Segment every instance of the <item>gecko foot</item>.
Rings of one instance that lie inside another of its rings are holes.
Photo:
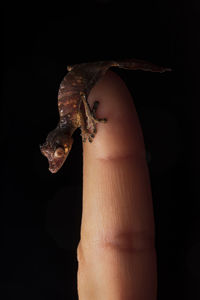
[[[91,133],[88,131],[89,132],[85,131],[81,133],[82,139],[82,141],[85,143],[87,139],[90,143],[92,142],[94,137],[95,137],[95,134]]]
[[[93,115],[95,115],[97,108],[99,104],[99,101],[95,101],[93,105],[92,111]]]
[[[99,104],[99,101],[95,101],[93,105],[93,107],[91,113],[93,120],[97,123],[101,122],[102,123],[106,123],[107,121],[107,119],[105,118],[98,119],[96,116],[96,111]]]
[[[93,139],[95,136],[95,134],[91,133],[90,135],[89,133],[88,140],[91,144],[93,140]]]

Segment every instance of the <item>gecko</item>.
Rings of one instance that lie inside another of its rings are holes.
[[[61,82],[58,93],[58,108],[60,119],[56,128],[49,133],[44,144],[39,147],[43,155],[48,158],[49,165],[49,169],[52,173],[56,173],[63,165],[71,149],[73,143],[73,139],[72,135],[77,128],[81,129],[82,142],[87,141],[92,142],[97,132],[97,124],[107,122],[106,118],[98,119],[96,116],[96,112],[99,102],[96,100],[91,108],[88,102],[88,96],[91,90],[97,82],[106,72],[110,67],[117,67],[132,70],[140,70],[154,72],[160,72],[171,71],[171,69],[158,66],[146,61],[135,59],[127,59],[129,60],[113,61],[104,61],[76,64],[71,66],[67,66],[67,70],[68,72]]]

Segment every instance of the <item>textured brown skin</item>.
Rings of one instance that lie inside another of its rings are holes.
[[[67,157],[71,148],[73,142],[72,135],[75,130],[80,127],[81,129],[83,141],[87,139],[91,142],[95,135],[96,131],[96,123],[99,122],[95,117],[92,112],[87,113],[86,105],[83,100],[83,94],[86,100],[91,90],[99,79],[103,76],[110,67],[116,67],[133,70],[139,70],[155,72],[161,72],[170,71],[170,69],[157,66],[151,63],[140,60],[130,59],[131,60],[117,61],[104,61],[89,63],[83,63],[68,67],[68,73],[61,82],[58,94],[58,104],[60,120],[56,128],[48,134],[45,144],[40,147],[42,154],[48,158],[49,164],[49,169],[52,173],[56,173],[60,169]],[[55,154],[58,148],[64,153],[58,157]]]

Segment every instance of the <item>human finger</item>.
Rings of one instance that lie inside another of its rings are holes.
[[[149,178],[142,132],[132,98],[123,81],[110,70],[95,86],[90,93],[88,100],[91,106],[97,99],[100,103],[97,112],[97,117],[108,119],[107,124],[98,124],[98,130],[93,143],[85,143],[83,149],[83,209],[81,231],[81,239],[78,249],[79,268],[78,275],[78,286],[80,299],[133,299],[154,299],[156,292],[156,260],[154,244],[154,229],[153,212]]]

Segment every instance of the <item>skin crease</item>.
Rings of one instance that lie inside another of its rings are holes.
[[[91,106],[97,99],[100,103],[97,112],[98,119],[104,117],[108,119],[107,124],[98,124],[96,137],[92,143],[87,142],[83,144],[83,207],[81,231],[81,239],[77,250],[79,266],[78,271],[78,288],[79,300],[152,300],[156,299],[157,282],[156,277],[156,256],[154,244],[154,220],[148,169],[146,164],[144,143],[141,129],[131,95],[122,80],[112,71],[108,71],[97,83],[90,93],[88,100]]]

